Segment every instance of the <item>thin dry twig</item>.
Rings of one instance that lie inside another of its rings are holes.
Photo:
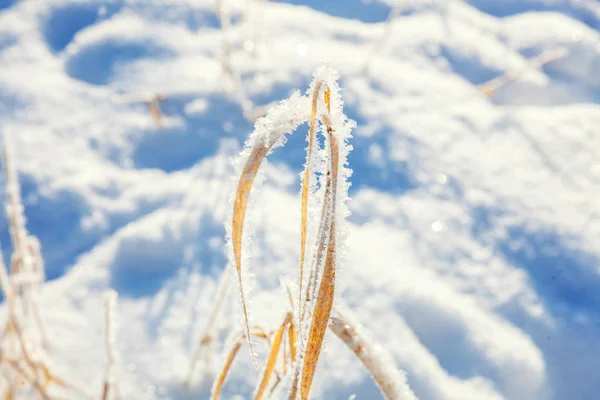
[[[332,332],[347,345],[350,349],[361,361],[369,371],[379,387],[384,397],[389,400],[415,400],[416,397],[406,382],[406,377],[401,371],[397,369],[393,363],[385,358],[389,358],[385,352],[363,335],[360,334],[358,328],[346,317],[336,310],[331,318],[329,326]]]
[[[231,283],[231,268],[227,267],[225,271],[223,272],[218,285],[217,292],[211,313],[205,326],[203,334],[201,336],[198,344],[191,361],[188,374],[184,386],[189,387],[195,370],[203,351],[208,355],[208,349],[215,339],[215,331],[219,315],[225,302]]]
[[[105,295],[105,347],[107,360],[107,364],[103,389],[101,400],[108,400],[109,393],[112,391],[114,400],[119,400],[121,396],[118,383],[115,374],[117,359],[117,355],[114,347],[115,345],[115,333],[116,329],[115,322],[115,313],[117,298],[117,292],[110,290]]]
[[[166,96],[156,93],[150,99],[146,101],[150,114],[153,119],[158,126],[163,126],[163,117],[162,112],[160,107],[160,103],[166,100]]]
[[[549,62],[554,61],[567,56],[569,53],[567,48],[558,48],[542,52],[542,53],[528,60],[522,67],[511,70],[502,75],[477,86],[477,89],[484,94],[491,97],[495,95],[499,89],[509,84],[522,78],[528,71],[538,69]]]

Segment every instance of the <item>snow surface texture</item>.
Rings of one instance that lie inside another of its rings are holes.
[[[259,106],[287,97],[292,89],[306,90],[313,69],[324,60],[339,71],[348,116],[357,121],[349,163],[353,170],[346,258],[338,273],[340,295],[406,374],[409,383],[420,399],[594,399],[600,379],[600,169],[600,3],[594,0],[359,1],[292,0],[272,2],[256,1],[251,19],[244,20],[245,1],[228,2],[234,47],[232,62],[246,95]],[[233,182],[230,158],[236,155],[252,129],[236,96],[222,93],[228,83],[221,64],[222,37],[212,0],[116,1],[0,0],[0,133],[10,135],[18,163],[29,231],[40,238],[50,281],[43,290],[41,306],[59,373],[100,394],[105,372],[103,298],[109,287],[119,292],[115,341],[122,395],[134,399],[206,398],[211,383],[195,384],[189,392],[181,388],[192,353],[210,311],[220,271],[227,265],[223,226]],[[271,327],[280,321],[286,299],[279,278],[295,275],[299,256],[299,173],[303,162],[304,132],[291,136],[285,148],[278,148],[262,168],[267,180],[253,202],[252,317]],[[312,396],[325,399],[378,398],[380,393],[356,357],[334,338],[327,338]],[[529,58],[562,46],[570,55],[529,73],[488,99],[473,86],[525,64]],[[242,352],[223,395],[249,397],[257,376],[247,351]],[[145,103],[122,100],[147,93],[164,94],[162,127],[155,124]],[[222,328],[240,325],[235,300],[227,308]],[[9,255],[8,225],[0,221],[0,241]],[[390,33],[374,56],[371,51],[387,28]],[[399,7],[391,26],[383,23],[392,7]],[[257,347],[260,361],[267,349]]]

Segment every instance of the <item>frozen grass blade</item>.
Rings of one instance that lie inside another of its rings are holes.
[[[290,360],[293,367],[296,360],[296,355],[297,351],[296,346],[297,345],[296,340],[296,328],[293,320],[294,312],[294,306],[291,288],[288,284],[286,287],[288,296],[288,300],[290,304],[290,314],[292,318],[289,322],[287,328],[287,336],[289,343],[290,349]],[[284,358],[284,369],[283,373],[285,376],[286,372],[285,367],[287,363]]]
[[[227,357],[219,375],[215,380],[212,388],[210,400],[218,400],[225,382],[228,374],[241,346],[245,339],[245,334],[239,333],[233,336],[233,343],[230,347]],[[261,339],[268,340],[268,335],[261,329],[259,328],[252,331],[252,335]]]
[[[226,379],[232,364],[243,342],[243,336],[239,336],[235,341],[233,345],[230,350],[224,365],[222,369],[213,386],[211,394],[211,400],[216,400],[220,398],[221,391]]]
[[[367,338],[364,334],[360,334],[356,325],[348,318],[343,315],[337,310],[335,310],[329,326],[332,332],[346,344],[350,349],[361,361],[368,370],[380,389],[384,397],[389,400],[416,400],[416,397],[406,382],[406,377],[404,373],[397,369],[393,361],[386,352]]]
[[[329,238],[330,231],[327,222],[331,217],[332,211],[328,204],[327,199],[329,199],[331,194],[331,185],[332,187],[331,175],[329,175],[326,182],[325,187],[323,206],[321,216],[320,225],[317,238],[317,248],[311,267],[305,295],[305,304],[311,304],[316,294],[316,290],[318,281],[319,269],[322,264],[322,261]],[[304,322],[304,317],[306,310],[306,306],[302,310],[302,314],[301,321]]]
[[[319,117],[325,128],[325,141],[327,164],[326,169],[325,195],[312,267],[310,273],[306,296],[306,304],[311,310],[311,320],[308,333],[308,339],[301,358],[301,365],[297,365],[289,399],[295,400],[299,393],[302,400],[308,399],[322,347],[334,301],[336,269],[340,229],[337,225],[338,217],[344,218],[346,214],[344,206],[347,190],[346,179],[350,171],[345,169],[346,155],[350,148],[344,141],[349,137],[351,126],[343,112],[342,102],[337,83],[338,74],[329,67],[320,67],[315,73],[315,79],[322,82],[324,87],[323,98],[325,109]],[[302,333],[305,310],[301,314],[301,337],[306,336]],[[320,85],[313,86],[318,90]],[[322,275],[319,271],[323,268]]]
[[[234,204],[234,211],[232,225],[232,239],[236,264],[238,273],[238,280],[242,303],[243,315],[245,320],[246,334],[254,364],[258,369],[258,365],[250,336],[249,319],[241,271],[242,236],[245,216],[250,191],[255,178],[262,161],[270,149],[270,147],[262,146],[253,149],[240,178]]]
[[[325,266],[321,280],[318,296],[316,300],[315,309],[312,318],[304,360],[300,390],[300,395],[302,400],[308,399],[309,394],[323,342],[333,304],[335,285],[336,259],[336,215],[335,210],[331,213],[329,228],[330,235],[325,262]],[[330,177],[332,184],[331,196],[329,197],[330,207],[334,208],[336,204],[337,185],[339,161],[339,146],[335,135],[329,121],[325,120],[331,153]]]
[[[282,374],[284,377],[287,373],[287,366],[289,358],[288,359],[287,341],[288,339],[286,335],[287,331],[287,327],[284,327],[284,332],[282,340],[283,341],[282,348],[283,353],[282,356]]]
[[[0,249],[0,288],[2,291],[3,296],[6,300],[8,308],[9,315],[14,314],[14,294],[12,288],[10,284],[8,273],[5,264],[3,260],[3,255]],[[0,356],[2,355],[0,352]]]
[[[333,303],[335,283],[335,205],[339,158],[339,148],[331,124],[331,91],[327,85],[324,94],[324,98],[327,114],[321,117],[327,128],[327,141],[330,151],[329,164],[327,168],[327,180],[319,233],[316,257],[317,262],[313,264],[310,275],[306,298],[311,298],[311,286],[316,284],[318,277],[318,265],[323,249],[327,247],[325,266],[318,297],[315,305],[309,332],[306,349],[302,349],[304,353],[300,389],[301,399],[308,398],[328,322],[329,316]],[[290,399],[295,399],[297,395],[298,385],[300,378],[300,364],[296,367]],[[314,86],[313,99],[313,111],[316,115],[317,99],[323,82],[319,80]],[[302,333],[304,316],[304,308],[300,313],[299,325]],[[301,299],[302,289],[299,288],[299,298]]]
[[[3,136],[3,151],[4,169],[6,184],[7,205],[6,207],[10,228],[11,239],[13,243],[13,248],[12,273],[23,271],[31,272],[32,268],[31,258],[27,246],[27,239],[28,235],[25,226],[25,218],[23,214],[23,207],[21,199],[18,175],[13,160],[13,151],[7,138]]]
[[[296,345],[297,341],[296,328],[294,324],[292,323],[291,322],[288,328],[288,332],[290,351],[290,355],[292,364],[296,362],[297,354],[297,349]]]
[[[20,191],[20,184],[17,171],[13,157],[14,152],[6,136],[3,136],[3,151],[4,169],[6,182],[7,204],[6,209],[10,227],[11,238],[13,245],[13,251],[11,264],[11,276],[13,280],[21,275],[35,278],[26,280],[21,288],[13,285],[13,289],[22,299],[24,315],[33,314],[33,320],[40,334],[40,339],[43,347],[48,349],[48,341],[45,328],[40,315],[37,297],[40,285],[44,278],[44,266],[41,257],[40,245],[37,239],[29,235],[25,225],[26,221]]]
[[[284,321],[276,333],[271,345],[271,349],[264,372],[262,377],[261,382],[256,392],[255,399],[257,400],[261,400],[268,386],[269,380],[274,370],[281,345],[286,326],[291,322],[292,318],[292,314],[288,313]]]
[[[36,292],[39,289],[45,278],[45,265],[41,253],[41,245],[38,239],[33,236],[28,236],[28,248],[30,252],[32,260],[33,277],[35,281]],[[33,299],[34,305],[33,310],[33,316],[39,330],[43,347],[47,350],[50,348],[50,343],[42,319],[39,306],[38,305],[38,300],[37,295],[34,295]]]
[[[285,134],[294,130],[307,119],[304,111],[304,99],[296,94],[267,112],[266,116],[257,120],[254,131],[246,143],[246,149],[242,156],[246,158],[238,183],[234,198],[231,232],[231,240],[239,287],[246,335],[254,364],[258,369],[258,365],[250,337],[250,322],[242,275],[242,244],[244,225],[249,196],[256,176],[261,165],[266,156]]]
[[[302,294],[304,271],[304,265],[306,249],[306,243],[308,219],[308,203],[310,171],[310,167],[314,142],[318,97],[322,83],[323,82],[318,81],[315,86],[312,98],[312,102],[311,115],[309,125],[307,159],[304,171],[301,190],[301,248],[300,252],[299,281],[299,290],[298,303],[300,308],[303,303],[302,300]],[[299,309],[299,325],[302,326],[302,313]]]

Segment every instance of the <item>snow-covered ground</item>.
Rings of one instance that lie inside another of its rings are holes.
[[[224,1],[232,17],[233,69],[242,77],[239,87],[258,106],[285,98],[293,89],[306,90],[314,68],[325,61],[340,72],[347,114],[357,122],[348,163],[354,172],[350,191],[347,252],[338,274],[341,296],[407,375],[409,384],[421,399],[560,399],[591,400],[597,398],[600,375],[600,3],[595,0],[370,0]],[[223,92],[231,83],[222,68],[223,36],[213,0],[0,0],[0,133],[9,136],[16,151],[29,230],[41,240],[49,281],[43,289],[42,311],[52,342],[52,359],[58,370],[91,393],[100,393],[105,365],[103,341],[103,294],[110,287],[119,292],[117,346],[121,355],[119,378],[125,399],[207,399],[210,384],[198,381],[187,391],[181,388],[192,353],[211,308],[219,275],[227,263],[224,225],[234,181],[231,161],[253,128],[239,102],[239,91]],[[304,160],[305,126],[271,156],[253,212],[252,272],[256,281],[250,295],[254,319],[267,325],[279,322],[287,300],[279,279],[296,274],[299,255],[299,176]],[[379,398],[379,391],[358,360],[340,343],[328,338],[313,391],[315,399]],[[489,98],[475,86],[526,64],[530,57],[563,47],[569,54],[521,77]],[[250,396],[257,376],[247,351],[242,352],[224,394]],[[164,95],[162,126],[153,121],[144,100],[149,92]],[[238,326],[237,297],[233,297],[222,326]],[[10,246],[7,221],[0,220],[0,239],[6,255]],[[393,6],[397,9],[391,26],[384,23]],[[258,348],[261,361],[267,350]]]

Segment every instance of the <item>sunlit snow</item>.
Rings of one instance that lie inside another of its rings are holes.
[[[247,0],[223,1],[232,30],[222,32],[214,0],[0,0],[0,134],[7,136],[14,147],[28,230],[40,240],[48,277],[40,301],[56,370],[99,399],[107,366],[104,344],[104,303],[107,289],[118,291],[114,345],[117,363],[110,372],[118,379],[124,399],[208,399],[211,384],[200,367],[188,390],[181,386],[216,295],[219,276],[229,262],[225,236],[236,169],[233,163],[253,129],[253,119],[297,90],[304,94],[315,69],[324,62],[339,71],[345,113],[356,122],[347,163],[353,171],[349,192],[346,249],[337,274],[338,294],[406,377],[419,399],[591,400],[597,398],[600,378],[600,3],[595,0]],[[282,283],[297,277],[300,235],[300,183],[307,126],[303,125],[263,165],[264,182],[252,201],[249,281],[252,320],[271,326],[279,323],[288,303]],[[327,336],[312,392],[314,399],[377,399],[381,394],[363,366],[343,344]],[[239,353],[222,398],[250,398],[258,376],[247,350]],[[220,365],[227,329],[241,329],[236,289],[219,324],[221,336],[213,349],[213,369]],[[477,86],[511,71],[520,75],[488,97]],[[528,59],[562,48],[566,54],[538,68],[528,68]],[[0,243],[6,256],[11,246],[7,220],[0,218]],[[224,60],[225,41],[232,43],[231,59]],[[259,362],[264,362],[268,349],[257,345]]]

